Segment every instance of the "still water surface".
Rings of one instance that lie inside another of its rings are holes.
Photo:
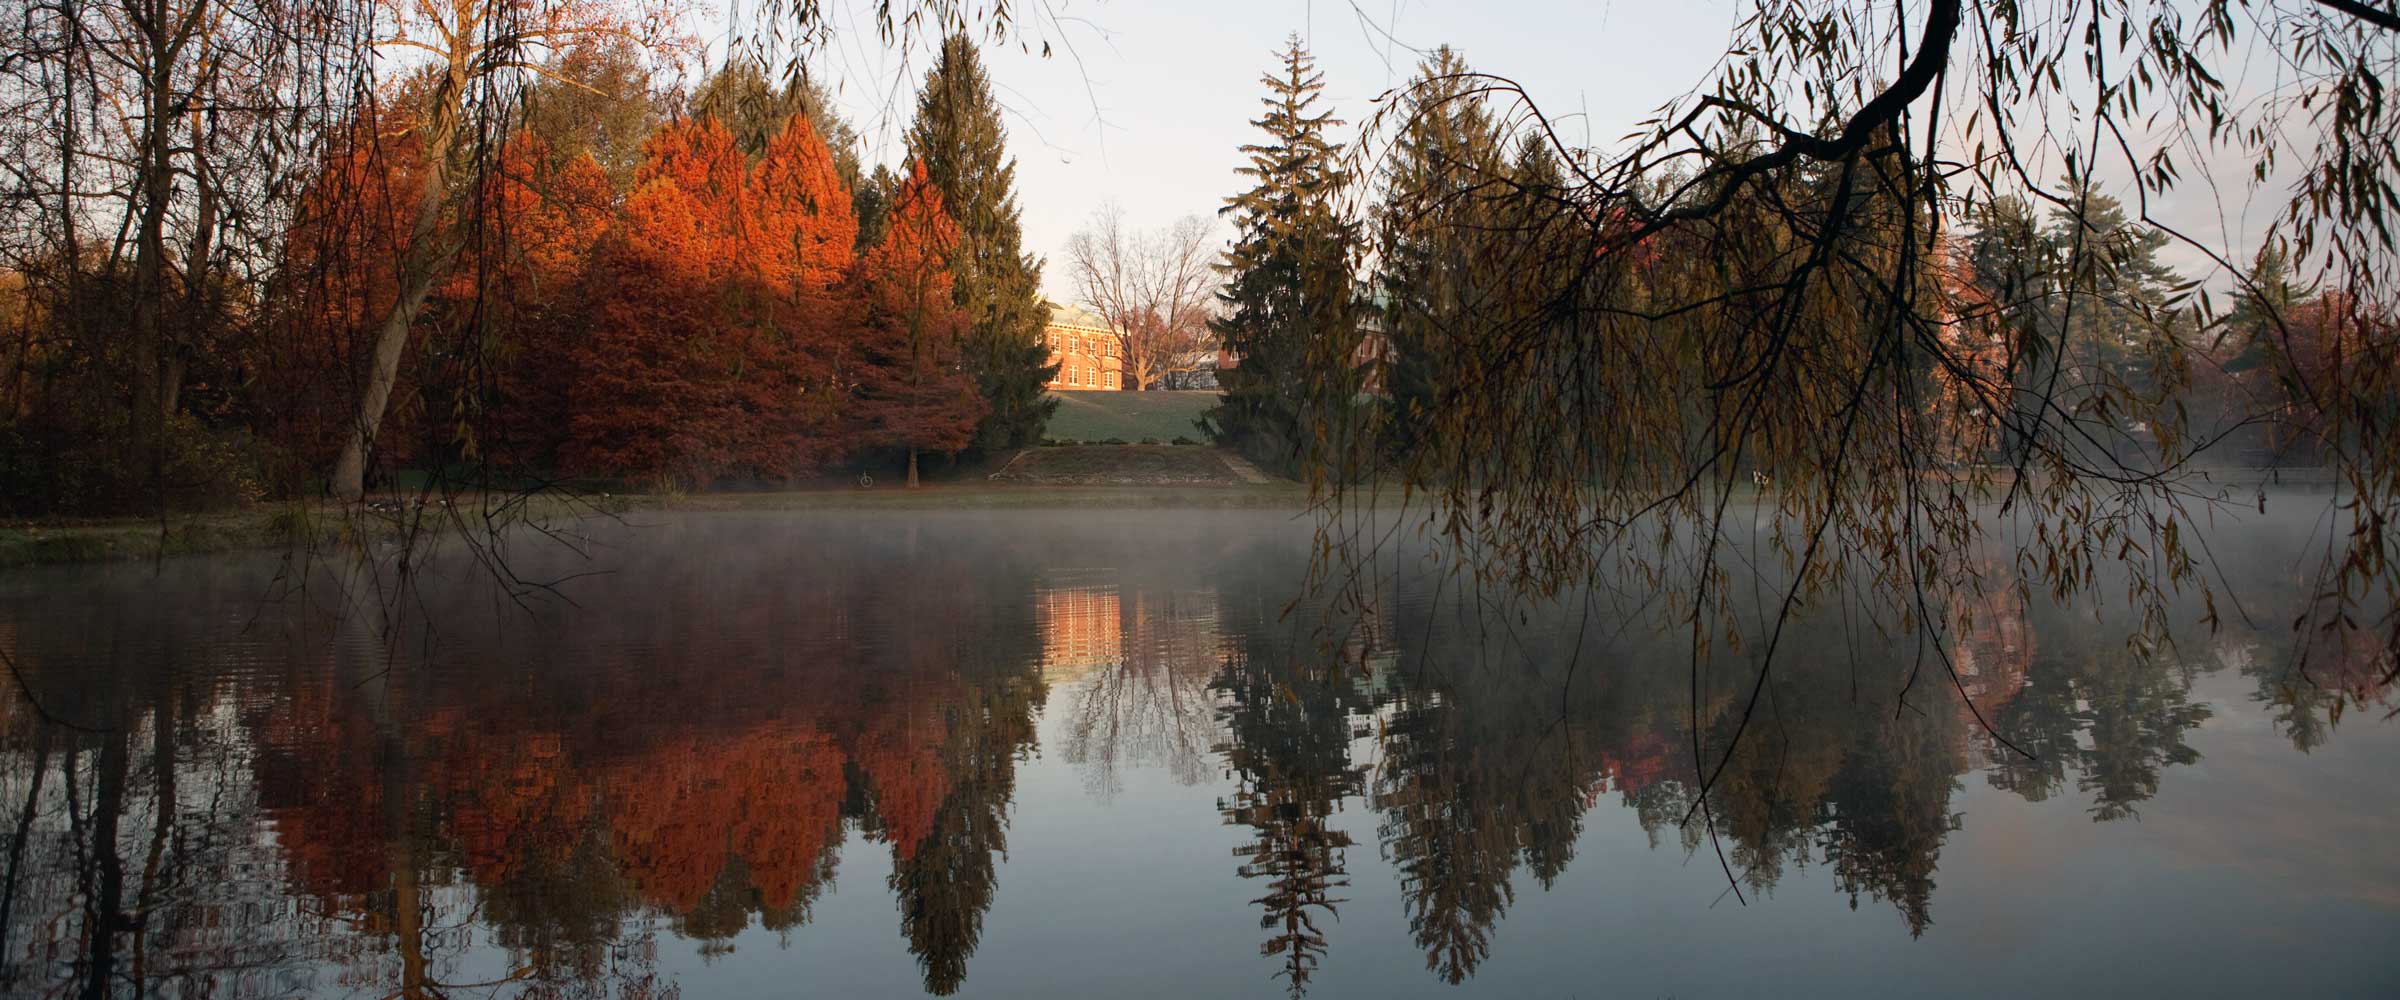
[[[1750,686],[1748,660],[1723,655],[1694,677],[1681,635],[1612,613],[1484,613],[1411,561],[1367,587],[1366,614],[1287,608],[1307,565],[1310,527],[1273,512],[654,515],[602,534],[590,563],[531,546],[515,562],[536,578],[600,569],[522,607],[453,559],[394,592],[403,625],[338,613],[338,582],[264,557],[27,572],[0,577],[0,644],[25,680],[0,714],[0,821],[8,824],[0,993],[12,996],[1239,996],[2370,995],[2400,993],[2400,787],[2390,769],[2400,734],[2373,696],[2335,721],[2333,697],[2295,679],[2286,560],[2302,536],[2264,523],[2216,539],[2256,619],[2136,654],[2116,609],[2000,598],[1967,610],[1951,662],[1901,695],[1922,655],[1827,607],[1794,625],[1753,728],[1704,812],[1693,813],[1693,737],[1722,748]],[[2313,655],[2310,675],[2370,691],[2381,647],[2362,639]],[[2031,759],[2005,751],[1960,699],[1974,707]]]

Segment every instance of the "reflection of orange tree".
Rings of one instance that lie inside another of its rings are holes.
[[[950,777],[941,751],[949,733],[944,720],[945,710],[956,705],[956,684],[939,685],[943,697],[927,697],[935,689],[922,686],[871,717],[855,739],[851,753],[872,787],[875,816],[882,834],[902,861],[909,859],[932,831],[935,813],[949,791]]]
[[[415,726],[396,756],[367,744],[326,752],[372,732],[362,706],[323,711],[306,728],[312,753],[269,753],[265,802],[298,881],[337,913],[360,910],[383,934],[400,931],[384,916],[393,887],[438,883],[448,877],[435,858],[456,857],[485,896],[503,902],[491,916],[522,923],[502,936],[524,944],[558,941],[583,945],[532,957],[589,968],[630,906],[654,907],[674,915],[682,933],[712,939],[738,932],[753,912],[775,927],[804,922],[840,841],[846,801],[872,805],[859,819],[894,844],[895,886],[931,985],[958,982],[988,906],[1016,755],[1031,742],[1031,704],[1022,693],[976,691],[952,678],[900,685],[888,698],[811,700],[823,719],[766,720],[728,733],[704,720],[663,719],[628,752],[624,733],[610,734],[605,754],[572,732],[503,730],[503,713],[446,706]],[[412,779],[395,786],[377,764],[402,766]],[[411,833],[429,819],[445,851]],[[853,795],[851,774],[863,778],[871,794]]]
[[[616,855],[627,876],[646,899],[680,913],[695,911],[735,858],[741,861],[757,893],[757,904],[769,910],[787,909],[813,883],[821,855],[837,838],[844,791],[843,754],[829,736],[804,724],[761,729],[724,738],[699,738],[660,747],[607,768],[600,776]]]
[[[651,981],[643,968],[621,969],[613,948],[627,918],[646,908],[670,914],[679,933],[714,942],[759,921],[776,930],[801,925],[826,881],[848,817],[893,844],[896,894],[931,988],[956,988],[989,906],[1017,758],[1030,746],[1042,685],[1018,674],[1031,663],[1004,651],[1012,670],[957,657],[940,643],[910,639],[885,646],[891,662],[784,665],[770,659],[708,663],[710,686],[688,698],[662,697],[659,676],[691,677],[699,666],[655,662],[668,649],[711,655],[705,643],[664,642],[652,647],[641,664],[581,660],[578,672],[531,672],[518,684],[451,684],[403,671],[374,686],[326,680],[296,686],[284,710],[256,714],[265,802],[301,885],[334,913],[358,913],[406,954],[426,928],[397,927],[395,888],[451,884],[453,858],[477,893],[443,895],[443,905],[475,904],[440,918],[444,928],[479,911],[540,984],[609,978],[626,988]],[[432,707],[420,712],[393,712],[393,690]],[[644,706],[643,712],[586,711],[590,704]]]

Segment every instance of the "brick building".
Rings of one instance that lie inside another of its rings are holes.
[[[1050,303],[1050,319],[1044,330],[1044,341],[1050,352],[1050,360],[1059,365],[1058,373],[1046,386],[1053,391],[1119,390],[1123,388],[1121,345],[1116,333],[1102,318],[1077,307]]]

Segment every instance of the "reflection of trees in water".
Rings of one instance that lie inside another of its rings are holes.
[[[1431,971],[1452,983],[1474,974],[1516,895],[1520,867],[1550,886],[1571,862],[1582,815],[1597,796],[1613,790],[1653,836],[1698,853],[1722,849],[1741,886],[1754,893],[1771,892],[1792,869],[1820,865],[1839,892],[1892,905],[1912,935],[1930,927],[1940,850],[1966,820],[1953,802],[1963,775],[1980,766],[1994,785],[2036,801],[2072,786],[2100,821],[2128,817],[2159,788],[2163,771],[2198,760],[2186,739],[2213,711],[2189,699],[2195,668],[2177,654],[2131,651],[2074,612],[2043,605],[2030,613],[2014,595],[1961,611],[1946,658],[1815,615],[1789,624],[1778,668],[1744,742],[1709,794],[1714,837],[1698,813],[1689,750],[1695,716],[1702,746],[1723,747],[1740,720],[1752,663],[1741,650],[1720,650],[1702,667],[1699,703],[1691,704],[1687,654],[1679,642],[1637,629],[1577,649],[1572,616],[1519,613],[1500,627],[1473,618],[1402,636],[1417,641],[1390,676],[1378,678],[1382,760],[1372,788],[1384,850],[1398,871],[1412,931]],[[2034,759],[2009,751],[1976,721],[1978,713]]]
[[[1267,932],[1259,953],[1282,961],[1277,973],[1295,997],[1304,991],[1329,944],[1321,920],[1332,920],[1345,899],[1335,895],[1349,884],[1346,854],[1353,838],[1334,826],[1334,814],[1363,787],[1364,770],[1351,761],[1352,726],[1368,706],[1352,672],[1278,642],[1296,624],[1278,620],[1275,608],[1254,592],[1226,607],[1240,646],[1229,651],[1215,681],[1222,737],[1218,750],[1235,788],[1217,804],[1226,824],[1248,827],[1250,839],[1236,848],[1239,876],[1260,882],[1264,894],[1250,902],[1261,908],[1260,927]]]
[[[2168,659],[2135,654],[2107,657],[2088,650],[2072,650],[2058,656],[2042,656],[2029,674],[2024,690],[2003,705],[1991,721],[1996,731],[2027,752],[2023,755],[1996,748],[1990,753],[1991,783],[2037,802],[2059,792],[2072,774],[2078,791],[2091,796],[2093,819],[2103,821],[2136,816],[2138,805],[2157,793],[2163,768],[2197,762],[2200,756],[2184,742],[2188,732],[2213,715],[2208,706],[2188,702],[2189,677]]]
[[[936,993],[956,989],[990,903],[1018,761],[1030,750],[1044,687],[1031,673],[1021,573],[906,535],[883,542],[883,565],[913,565],[921,575],[839,576],[850,560],[731,559],[681,576],[668,567],[578,596],[613,613],[525,645],[467,626],[392,647],[292,609],[273,609],[265,631],[292,634],[294,648],[241,661],[242,684],[223,685],[221,671],[149,656],[141,644],[194,636],[235,651],[224,607],[188,600],[199,620],[147,621],[144,580],[95,597],[91,621],[0,621],[0,639],[53,709],[106,730],[88,735],[11,714],[0,792],[34,803],[7,890],[5,989],[96,995],[206,981],[217,994],[305,990],[309,981],[375,995],[426,996],[499,988],[538,996],[673,995],[656,968],[655,931],[663,926],[719,952],[752,923],[783,932],[805,925],[848,829],[891,842],[902,929]],[[125,635],[125,652],[93,658],[81,634]],[[443,623],[475,622],[472,608],[428,608]],[[152,740],[151,716],[176,724]],[[156,800],[183,804],[157,821]]]
[[[13,699],[0,717],[0,819],[9,829],[0,925],[0,992],[89,996],[147,988],[225,994],[340,988],[423,996],[514,975],[508,989],[538,996],[671,995],[656,952],[668,932],[722,953],[743,930],[803,931],[847,841],[887,850],[898,930],[933,993],[961,989],[995,897],[1018,775],[1045,703],[1062,711],[1062,753],[1106,793],[1126,765],[1160,766],[1189,781],[1215,757],[1231,785],[1220,819],[1244,832],[1238,855],[1277,975],[1296,993],[1316,975],[1352,876],[1344,808],[1372,808],[1377,846],[1395,870],[1412,939],[1435,977],[1461,983],[1494,956],[1519,895],[1567,876],[1588,809],[1613,794],[1657,843],[1725,856],[1745,894],[1771,893],[1811,865],[1847,897],[1890,906],[1911,933],[1931,926],[1941,850],[1963,822],[1956,793],[1968,770],[2023,799],[2075,796],[2098,821],[2132,817],[2195,754],[2189,735],[2217,709],[2192,700],[2196,672],[2224,669],[2250,676],[2296,747],[2318,746],[2344,706],[2381,698],[2390,652],[2366,640],[2298,643],[2271,621],[2183,647],[2131,651],[2079,613],[2003,596],[1957,611],[1948,664],[1818,615],[1793,622],[1751,728],[1696,821],[1690,746],[1724,747],[1739,719],[1752,668],[1743,650],[1716,650],[1694,705],[1681,641],[1635,629],[1588,636],[1565,614],[1518,616],[1500,628],[1395,581],[1367,619],[1411,607],[1409,626],[1352,636],[1322,607],[1281,613],[1296,557],[1267,549],[1225,554],[1215,576],[1111,577],[1110,630],[1064,646],[1114,650],[1051,689],[1032,594],[1055,584],[1010,551],[891,521],[889,536],[811,540],[836,552],[741,551],[703,533],[685,542],[735,554],[706,568],[653,554],[580,595],[603,613],[529,643],[471,628],[401,642],[285,608],[246,632],[221,603],[151,600],[155,582],[128,576],[28,598],[0,638],[63,727]],[[1943,676],[1952,665],[1975,708],[2022,756],[1985,733]],[[448,622],[474,619],[463,607],[433,607]]]
[[[927,991],[943,995],[955,992],[965,979],[966,963],[979,943],[985,913],[991,907],[997,886],[995,858],[1005,852],[1008,812],[1013,802],[1016,763],[1035,746],[1034,718],[1044,692],[1037,678],[1020,678],[976,689],[954,715],[958,725],[943,753],[951,768],[950,792],[934,812],[929,831],[912,849],[894,843],[894,871],[888,882],[899,904],[904,935],[922,970]]]
[[[2390,716],[2394,673],[2400,670],[2400,654],[2377,629],[2344,622],[2306,635],[2273,628],[2271,613],[2263,627],[2218,636],[2213,649],[2220,664],[2234,667],[2255,682],[2254,700],[2268,706],[2278,729],[2303,753],[2323,745],[2349,712],[2371,719]]]

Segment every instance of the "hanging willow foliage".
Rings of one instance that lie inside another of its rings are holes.
[[[1422,166],[1352,174],[1418,179],[1359,189],[1387,233],[1375,267],[1412,269],[1384,310],[1391,348],[1373,364],[1400,380],[1368,420],[1347,412],[1324,422],[1328,461],[1363,463],[1359,474],[1326,478],[1323,575],[1362,592],[1395,529],[1432,534],[1472,585],[1542,598],[1603,583],[1658,598],[1691,631],[1696,664],[1714,640],[1750,646],[1752,707],[1771,677],[1783,625],[1803,603],[1842,600],[1887,630],[1923,636],[1927,677],[1957,682],[1944,653],[1957,616],[1991,591],[2085,595],[2118,564],[2145,643],[2165,638],[2169,597],[2198,590],[2210,616],[2251,613],[2225,587],[2196,525],[2218,511],[2264,503],[2263,494],[2230,494],[2201,468],[2234,436],[2267,421],[2308,428],[2309,453],[2341,480],[2314,560],[2318,596],[2291,627],[2313,633],[2372,628],[2400,649],[2393,519],[2400,514],[2400,337],[2393,322],[2395,123],[2380,97],[2400,39],[2400,16],[2358,3],[1858,3],[1756,0],[1714,76],[1606,152],[1569,147],[1523,88],[1443,55],[1371,119],[1361,155],[1422,160],[1428,121],[1489,118],[1520,150],[1441,163],[1448,183],[1424,183]],[[2304,316],[2222,252],[2159,221],[2153,202],[2227,183],[2290,194],[2267,239],[2328,293]],[[1996,267],[2008,220],[2029,231],[2035,209],[2056,219],[2013,277]],[[2214,261],[2217,285],[2169,277],[2151,255],[2170,242]],[[1764,627],[1743,636],[1732,611],[1764,579],[1777,589]],[[2226,69],[2256,51],[2282,59],[2272,85],[2232,86]],[[1739,726],[1721,745],[1691,747],[1705,790],[1742,740]],[[2248,387],[2199,418],[2190,406],[2196,385]],[[2207,166],[2230,161],[2243,176],[2211,179]]]

